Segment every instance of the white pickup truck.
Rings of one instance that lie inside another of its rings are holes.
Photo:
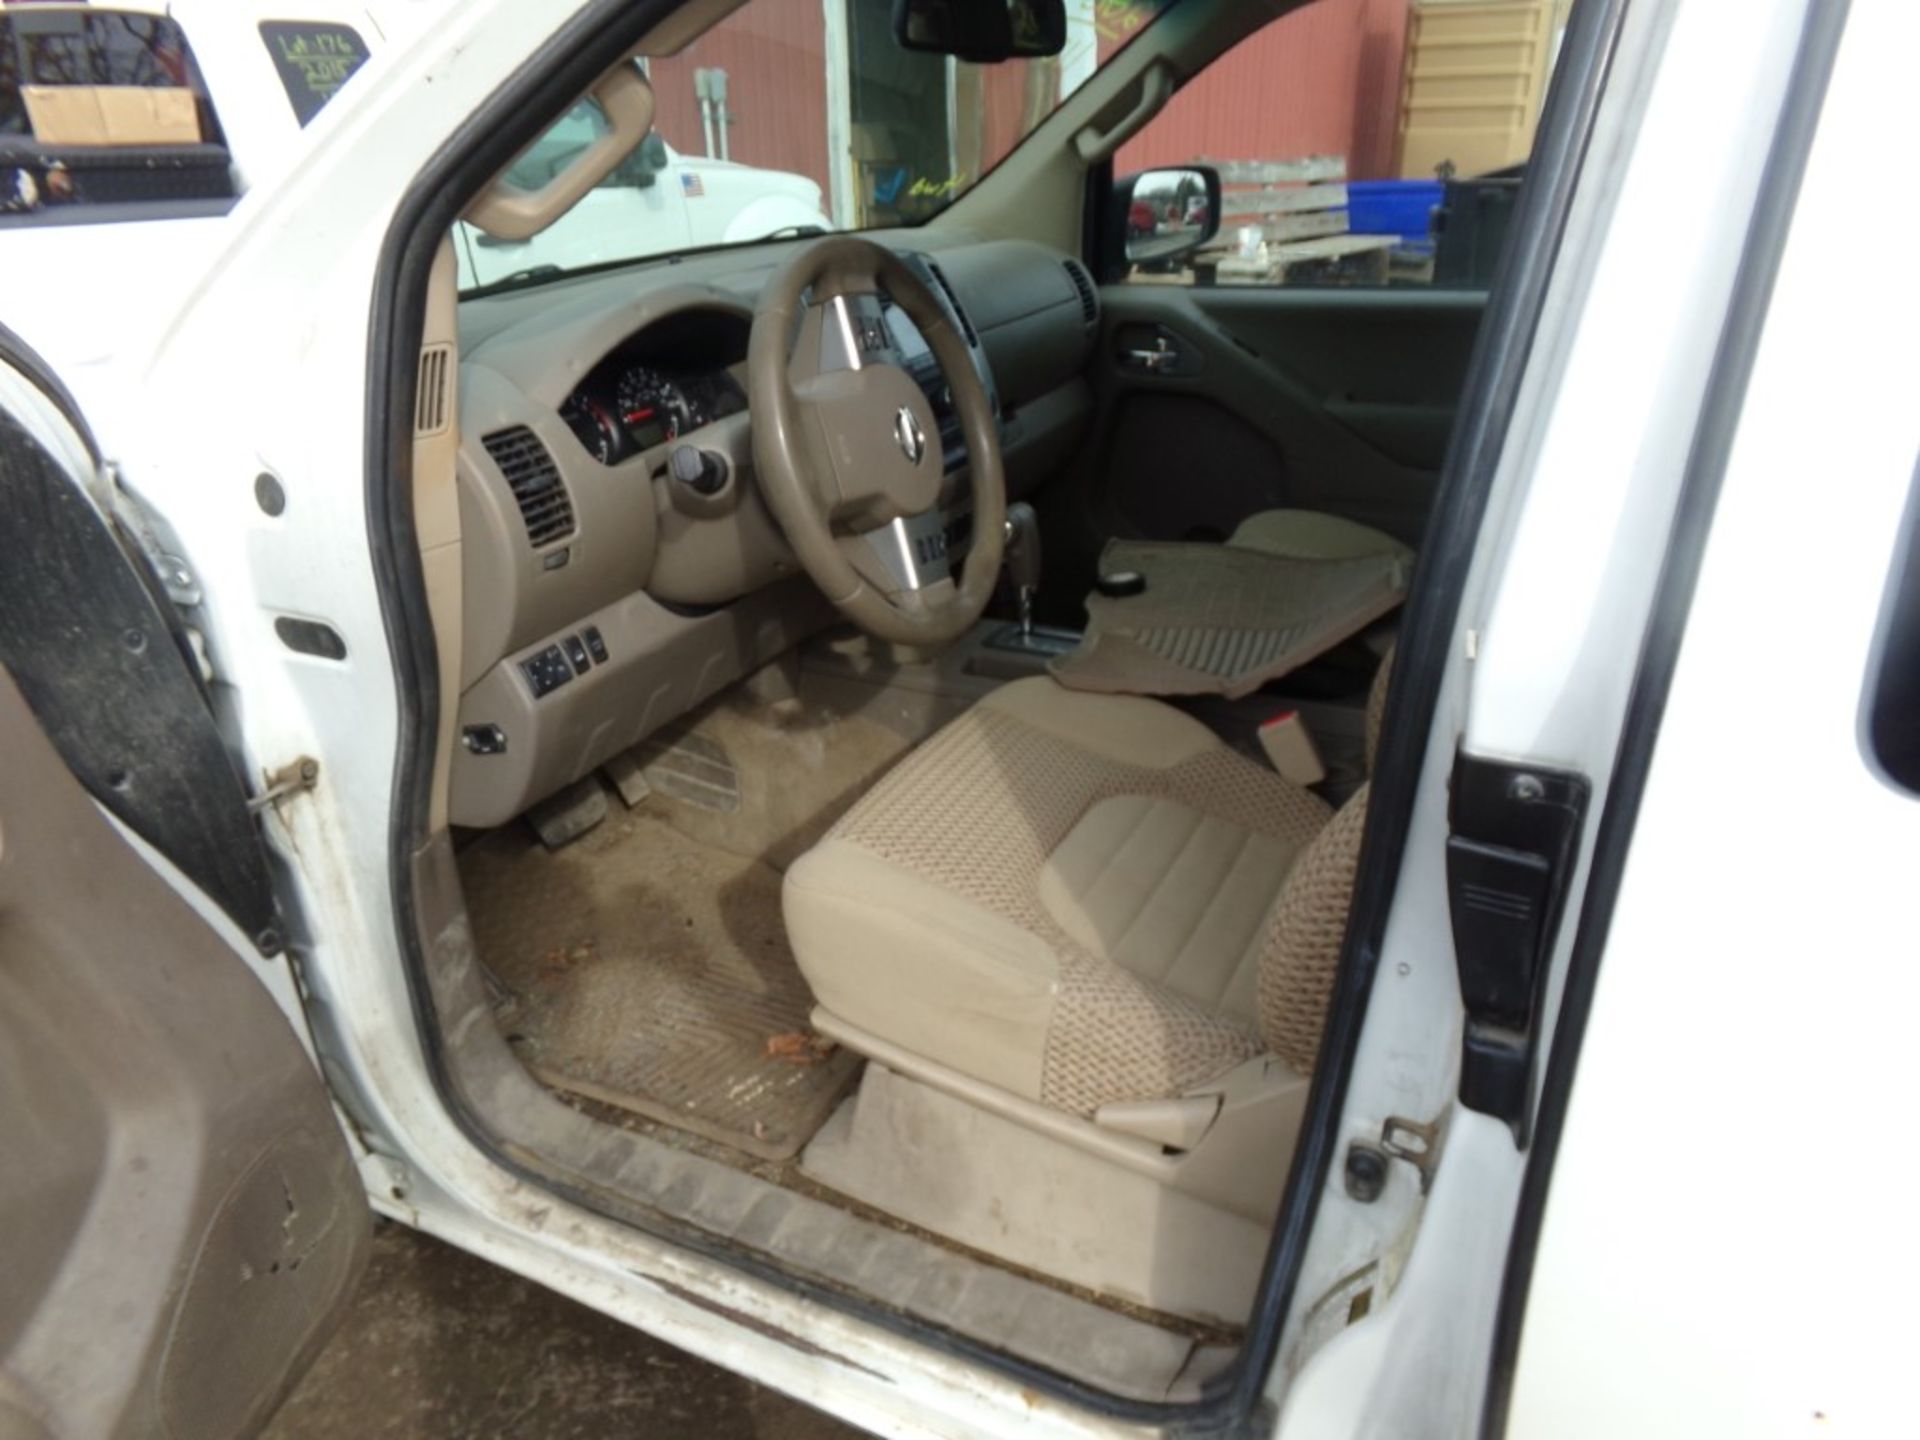
[[[59,3],[0,7],[0,318],[64,375],[104,432],[114,432],[122,382],[180,309],[210,261],[248,221],[247,192],[298,166],[310,128],[326,124],[325,106],[342,85],[378,83],[379,54],[445,11],[445,0],[391,0],[373,7],[318,0],[267,6],[223,0],[115,0],[109,4]],[[526,275],[707,245],[831,229],[818,184],[804,177],[681,153],[653,134],[602,184],[558,223],[524,243],[500,242],[464,224],[455,231],[461,288],[468,291]],[[73,117],[54,102],[98,86],[192,95],[191,133],[154,144],[155,130],[122,144],[99,132],[71,144]],[[508,175],[535,187],[601,133],[606,123],[590,102],[570,110],[515,162]]]

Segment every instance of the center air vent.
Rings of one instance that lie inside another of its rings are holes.
[[[1066,259],[1062,264],[1077,291],[1086,326],[1090,329],[1097,323],[1099,311],[1097,293],[1091,279],[1083,267],[1076,260]]]
[[[944,294],[954,314],[958,318],[969,348],[978,348],[979,339],[952,286],[938,266],[928,261],[927,269]]]
[[[525,426],[516,426],[484,436],[482,443],[494,460],[513,493],[526,526],[530,543],[537,548],[570,535],[575,527],[570,498],[552,456],[536,435]]]

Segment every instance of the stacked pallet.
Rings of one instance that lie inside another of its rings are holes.
[[[1347,162],[1343,156],[1312,156],[1285,160],[1200,160],[1220,172],[1222,188],[1222,220],[1216,239],[1196,255],[1194,265],[1199,283],[1285,284],[1289,280],[1328,283],[1384,284],[1394,236],[1348,234]]]

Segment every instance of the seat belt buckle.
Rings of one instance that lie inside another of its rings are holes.
[[[1313,740],[1297,711],[1287,711],[1259,724],[1257,734],[1263,751],[1276,772],[1291,783],[1304,788],[1325,780],[1326,772]]]

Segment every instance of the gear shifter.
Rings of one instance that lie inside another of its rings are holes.
[[[1033,610],[1041,576],[1041,546],[1037,516],[1031,504],[1017,501],[1007,507],[1004,571],[1017,596],[1018,622],[1001,626],[985,640],[984,651],[1001,653],[1000,660],[981,660],[989,667],[978,672],[1009,679],[1042,672],[1050,659],[1074,650],[1081,639],[1078,632],[1034,625]]]
[[[1041,576],[1041,549],[1037,516],[1031,505],[1025,502],[1015,502],[1007,508],[1004,561],[1008,576],[1016,591],[1019,620],[1019,632],[1023,640],[1031,637],[1033,604]]]

